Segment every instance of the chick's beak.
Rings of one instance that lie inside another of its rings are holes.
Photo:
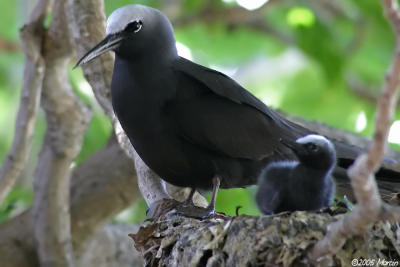
[[[296,153],[296,154],[302,151],[303,149],[303,147],[298,143],[297,142],[286,139],[280,138],[280,143],[281,143],[292,150],[292,151]]]

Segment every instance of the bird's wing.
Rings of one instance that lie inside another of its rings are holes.
[[[180,57],[173,62],[173,68],[177,71],[201,83],[214,93],[220,96],[228,99],[239,104],[246,104],[258,110],[277,122],[285,123],[285,120],[281,118],[278,114],[271,110],[262,102],[257,98],[232,79],[224,74],[215,70],[207,68],[192,62],[184,58]]]
[[[197,97],[191,100],[179,102],[172,107],[173,113],[173,120],[177,125],[179,130],[179,134],[186,140],[204,149],[235,158],[256,159],[262,159],[271,155],[282,151],[286,151],[279,141],[280,135],[285,135],[285,133],[281,133],[273,121],[258,111],[250,107],[235,103],[214,94],[210,94]]]
[[[278,141],[282,137],[295,139],[297,135],[287,123],[275,113],[267,108],[264,104],[234,81],[223,74],[196,64],[181,58],[173,65],[179,81],[178,96],[185,95],[172,108],[175,122],[178,126],[180,134],[188,141],[205,149],[236,158],[255,159],[262,159],[274,155],[274,159],[283,159],[290,158],[292,153]]]

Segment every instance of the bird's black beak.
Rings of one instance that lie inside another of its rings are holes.
[[[118,47],[121,41],[124,39],[122,34],[112,34],[107,36],[99,43],[90,50],[82,57],[80,58],[74,67],[75,68],[80,66],[88,62],[105,53]]]
[[[297,142],[286,139],[280,138],[280,143],[281,143],[292,150],[293,151],[297,154],[298,153],[302,151],[303,149],[302,145],[301,145],[298,143]]]

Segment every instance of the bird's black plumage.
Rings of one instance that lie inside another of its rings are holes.
[[[218,177],[223,188],[241,187],[257,183],[257,179],[263,167],[270,162],[295,158],[291,150],[280,143],[279,139],[295,140],[299,137],[308,134],[308,130],[285,120],[233,80],[220,72],[201,66],[178,56],[172,27],[168,19],[156,9],[139,5],[128,5],[113,12],[107,23],[107,37],[84,56],[76,65],[81,65],[110,50],[114,51],[116,55],[111,87],[112,103],[117,117],[135,149],[146,164],[165,180],[174,185],[194,188],[209,189],[213,186],[213,178]],[[344,146],[339,152],[353,160],[358,150]]]
[[[291,126],[268,107],[233,80],[221,73],[196,64],[178,56],[176,49],[171,25],[164,15],[154,9],[137,5],[129,6],[136,12],[133,21],[139,21],[143,24],[141,30],[130,35],[123,28],[122,35],[128,35],[115,50],[116,56],[111,88],[113,106],[117,116],[135,149],[146,164],[165,180],[176,185],[207,189],[212,187],[212,178],[216,175],[220,176],[222,188],[239,187],[256,183],[260,170],[269,161],[293,157],[291,151],[279,143],[279,138],[295,139],[302,134],[304,129]],[[152,16],[143,16],[150,13]]]
[[[256,196],[256,201],[259,208],[264,214],[272,214],[285,211],[306,210],[319,210],[332,204],[335,190],[334,182],[331,175],[336,161],[336,154],[333,146],[328,140],[321,136],[315,135],[309,135],[299,139],[295,142],[287,141],[287,145],[291,147],[298,158],[298,161],[281,161],[272,163],[266,167],[259,179],[259,187]]]

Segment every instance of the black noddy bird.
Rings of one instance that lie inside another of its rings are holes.
[[[279,142],[280,138],[287,140],[294,140],[311,132],[284,119],[232,79],[219,72],[194,63],[178,55],[172,25],[165,15],[153,8],[141,5],[131,4],[120,8],[114,11],[107,20],[106,37],[79,60],[76,67],[86,63],[108,51],[115,51],[115,60],[111,88],[112,103],[115,113],[134,148],[145,163],[163,179],[173,185],[192,188],[191,194],[185,204],[191,204],[191,197],[196,189],[213,189],[212,199],[207,209],[193,211],[189,209],[181,213],[188,216],[203,217],[213,213],[216,195],[219,187],[226,188],[241,187],[256,184],[261,170],[270,162],[296,158],[291,150]],[[351,160],[357,156],[357,152],[343,145],[337,151],[339,156],[343,155]]]
[[[333,202],[335,191],[335,184],[332,177],[332,173],[336,163],[336,155],[334,146],[329,140],[322,136],[312,134],[298,139],[294,141],[282,139],[281,143],[291,149],[297,157],[298,161],[280,161],[269,164],[265,169],[260,176],[258,190],[256,196],[256,202],[261,212],[264,214],[270,215],[286,211],[306,210],[315,211],[330,206]]]

